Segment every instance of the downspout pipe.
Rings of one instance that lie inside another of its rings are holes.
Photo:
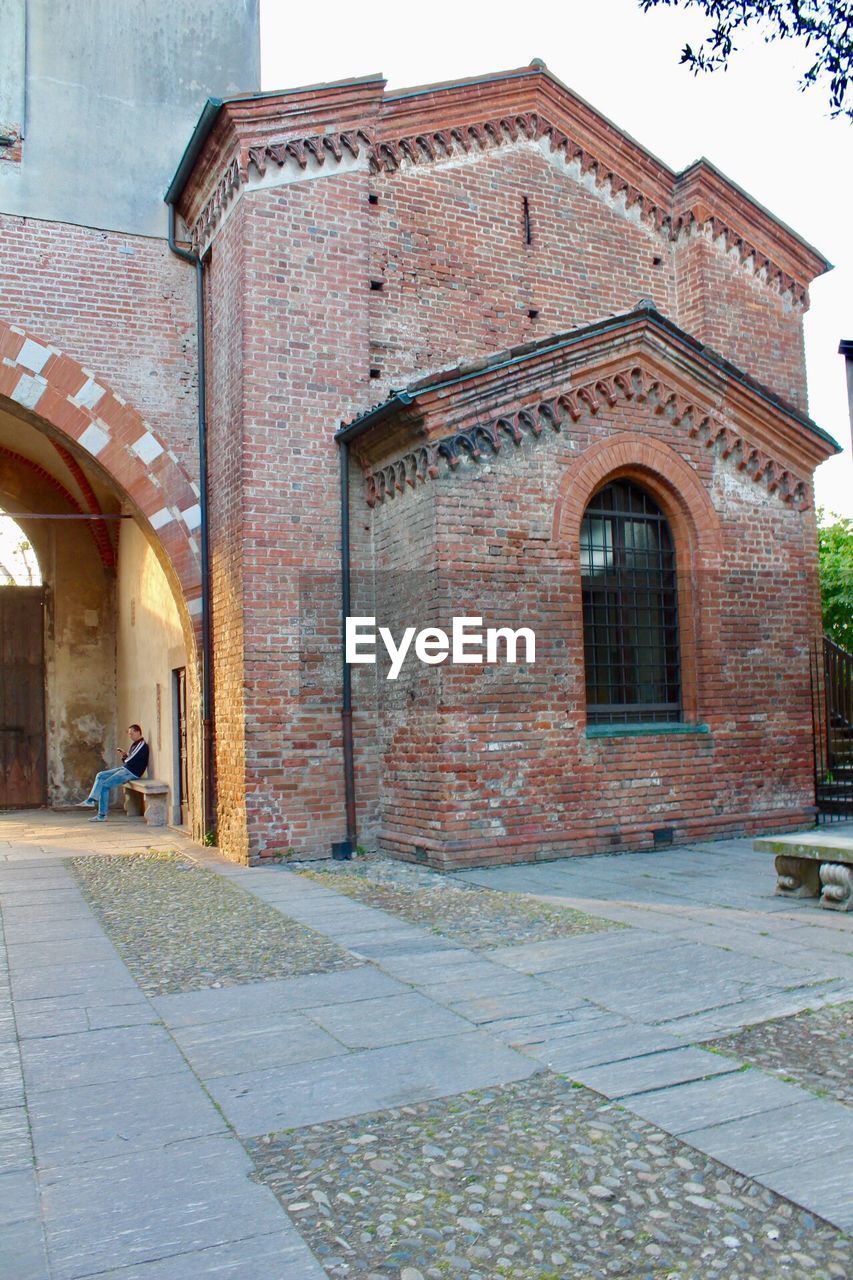
[[[346,828],[346,838],[343,848],[333,847],[333,856],[349,858],[357,847],[357,831],[351,667],[346,658],[346,625],[351,606],[350,477],[350,442],[376,423],[379,418],[389,415],[401,403],[410,403],[410,398],[404,393],[396,393],[392,399],[349,425],[342,426],[335,437],[339,447],[340,501],[340,569],[341,603],[340,652],[342,679],[341,718]]]
[[[204,265],[201,257],[178,244],[175,237],[177,216],[174,200],[167,197],[168,217],[168,246],[172,253],[195,269],[196,289],[198,405],[197,426],[199,469],[199,482],[201,587],[202,665],[202,805],[205,838],[215,829],[213,785],[213,691],[208,500],[206,362],[204,295]]]
[[[352,711],[352,671],[346,657],[346,623],[350,614],[351,600],[350,500],[349,477],[349,447],[346,439],[340,439],[339,445],[340,482],[341,572],[341,641],[342,691],[341,714],[346,826],[346,845],[339,855],[349,858],[357,847],[357,824]]]

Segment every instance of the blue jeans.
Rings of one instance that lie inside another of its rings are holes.
[[[123,766],[99,772],[96,776],[88,799],[96,800],[98,804],[98,813],[100,817],[106,817],[109,801],[109,794],[110,790],[132,780],[136,780],[136,775]]]

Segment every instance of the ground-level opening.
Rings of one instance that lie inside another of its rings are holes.
[[[96,771],[117,766],[129,723],[139,723],[150,746],[149,777],[165,781],[170,789],[168,820],[179,826],[192,822],[191,697],[187,693],[192,640],[187,614],[153,544],[154,540],[120,486],[81,450],[60,438],[50,424],[0,398],[0,808],[71,806],[87,794]],[[175,694],[176,672],[183,672],[182,694]],[[116,791],[112,803],[121,806],[122,792]]]

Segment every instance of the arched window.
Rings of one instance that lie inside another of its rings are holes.
[[[32,546],[19,524],[0,509],[0,586],[40,586],[42,582],[39,564]]]
[[[580,537],[587,709],[589,723],[677,721],[681,716],[675,549],[667,519],[650,494],[629,480],[616,480],[596,493],[585,510]]]

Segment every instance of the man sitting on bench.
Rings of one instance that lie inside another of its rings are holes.
[[[116,768],[97,773],[89,796],[81,803],[80,807],[98,806],[98,813],[89,821],[106,821],[110,791],[114,788],[141,777],[147,768],[149,757],[149,748],[143,737],[141,727],[137,724],[131,724],[128,730],[131,745],[128,751],[118,750],[124,764]]]

